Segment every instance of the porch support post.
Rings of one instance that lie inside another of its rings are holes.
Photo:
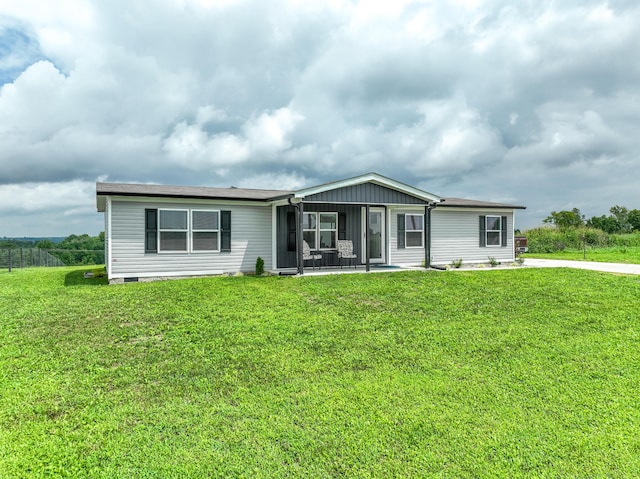
[[[431,211],[429,205],[425,205],[424,216],[425,232],[424,230],[425,238],[425,268],[428,269],[430,268],[430,261],[431,239],[430,216]]]
[[[434,202],[425,206],[425,268],[431,268],[431,249],[432,243],[431,239],[432,235],[431,220],[431,211],[436,207],[436,203]]]
[[[303,222],[304,214],[303,204],[301,201],[296,207],[297,220],[296,225],[296,242],[297,264],[297,270],[298,274],[303,275],[304,273],[303,246]]]
[[[366,203],[365,212],[366,217],[365,220],[365,239],[366,261],[366,271],[369,272],[370,270],[370,243],[369,239],[370,221],[370,205]]]

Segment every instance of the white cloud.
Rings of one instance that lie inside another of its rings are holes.
[[[335,0],[326,2],[236,0],[188,0],[128,2],[22,0],[0,4],[0,46],[6,27],[24,33],[24,40],[11,40],[18,46],[0,60],[0,152],[0,185],[35,190],[33,197],[20,193],[33,214],[46,210],[37,199],[38,185],[70,185],[103,176],[120,181],[222,185],[251,181],[251,186],[320,182],[374,170],[439,194],[489,199],[506,197],[532,206],[521,217],[533,223],[552,201],[581,204],[586,209],[599,207],[602,198],[618,198],[613,202],[638,208],[640,201],[631,171],[639,169],[640,73],[632,64],[640,39],[640,6],[632,2],[509,2],[502,0],[418,1]],[[67,199],[53,195],[50,203],[67,212]],[[92,203],[92,191],[86,189],[77,202]],[[612,175],[617,179],[598,183],[595,175]],[[70,214],[56,228],[65,229]]]
[[[59,211],[63,212],[73,210],[83,203],[88,207],[86,203],[87,194],[95,193],[95,183],[77,180],[63,183],[28,183],[22,184],[0,185],[0,213],[5,214],[18,212],[31,213],[41,211],[55,212]]]
[[[285,107],[272,112],[264,112],[254,119],[250,119],[243,127],[244,132],[255,154],[273,156],[287,149],[291,146],[291,142],[290,135],[293,131],[297,123],[303,120],[303,116],[290,109]]]

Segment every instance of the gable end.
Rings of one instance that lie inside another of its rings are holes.
[[[421,205],[429,203],[423,199],[380,185],[369,182],[358,184],[324,191],[304,197],[304,202],[321,202],[344,203],[369,204],[414,204]]]

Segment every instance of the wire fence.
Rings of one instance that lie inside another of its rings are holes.
[[[39,248],[0,248],[0,269],[6,269],[36,267],[55,267],[86,264],[104,264],[104,251],[88,250],[43,249]]]

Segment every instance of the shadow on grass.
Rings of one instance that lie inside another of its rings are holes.
[[[95,276],[95,274],[104,271],[101,269],[90,268],[86,269],[72,271],[66,274],[65,277],[64,285],[68,287],[69,286],[77,287],[78,286],[97,286],[109,284],[106,275],[103,277],[97,277],[85,278],[84,275],[87,272],[93,272]]]

